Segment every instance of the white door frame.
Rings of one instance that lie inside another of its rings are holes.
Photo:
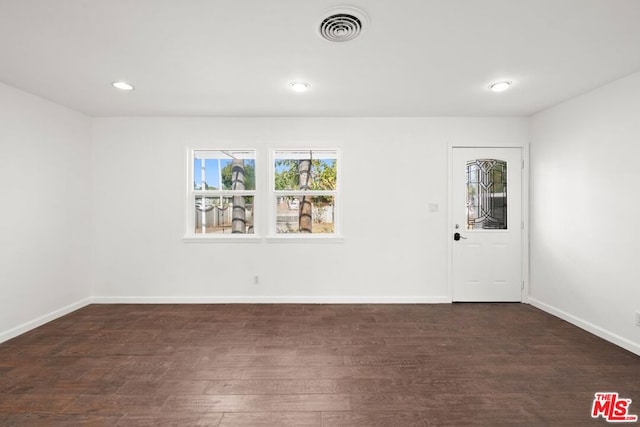
[[[453,208],[453,188],[452,184],[453,170],[453,152],[454,148],[521,148],[523,165],[521,190],[522,200],[522,207],[521,207],[523,226],[521,244],[521,259],[523,288],[522,289],[522,303],[529,303],[529,209],[529,143],[525,142],[520,144],[509,142],[501,143],[497,142],[485,143],[480,142],[476,143],[456,143],[448,142],[448,168],[447,187],[448,185],[447,236],[448,263],[447,267],[449,302],[453,302],[453,238],[454,228],[452,216]]]

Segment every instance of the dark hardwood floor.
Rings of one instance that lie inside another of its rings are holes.
[[[640,415],[640,357],[626,351],[532,307],[519,304],[364,305],[91,305],[0,345],[0,425],[70,426],[83,425],[156,426],[160,425],[255,426],[407,426],[472,425],[495,426],[563,426],[608,425],[604,418],[591,419],[591,406],[596,392],[618,392],[621,397],[633,399],[629,413]]]

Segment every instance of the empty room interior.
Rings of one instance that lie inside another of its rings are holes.
[[[640,211],[640,63],[640,2],[635,0],[311,1],[0,0],[0,425],[422,426],[445,425],[605,425],[610,422],[636,423],[640,414],[640,286],[636,264],[640,246],[635,237]]]

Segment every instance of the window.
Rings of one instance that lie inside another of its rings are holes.
[[[273,218],[271,225],[271,234],[281,236],[303,235],[338,236],[338,150],[314,149],[298,149],[296,150],[277,150],[273,152],[271,195]]]
[[[187,236],[200,238],[217,236],[238,237],[255,234],[254,222],[256,201],[256,150],[235,150],[193,150],[190,160],[189,205],[187,227]]]

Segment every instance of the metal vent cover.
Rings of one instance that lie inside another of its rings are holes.
[[[319,28],[319,33],[322,38],[331,42],[347,42],[353,40],[362,33],[364,24],[368,21],[366,14],[359,9],[351,7],[342,7],[332,9],[328,12],[328,16],[321,21]]]

